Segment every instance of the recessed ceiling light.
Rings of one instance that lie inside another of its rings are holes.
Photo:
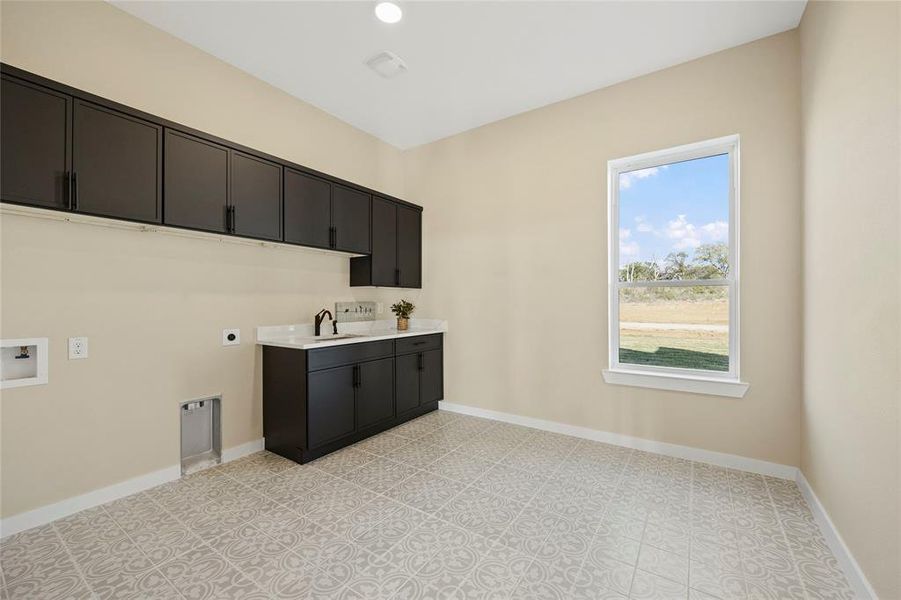
[[[402,18],[403,14],[401,8],[393,2],[386,2],[388,1],[378,3],[375,8],[375,13],[378,19],[385,23],[393,24],[399,22]]]

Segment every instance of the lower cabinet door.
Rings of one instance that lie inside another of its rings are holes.
[[[358,364],[358,370],[357,405],[357,429],[359,430],[394,417],[394,358],[387,358]]]
[[[399,355],[395,358],[396,390],[396,413],[400,415],[419,406],[420,402],[420,354]]]
[[[425,404],[437,401],[443,399],[443,353],[441,349],[422,352],[421,391],[421,402]]]
[[[311,449],[317,447],[355,431],[354,414],[355,410],[354,365],[308,373],[308,442]]]

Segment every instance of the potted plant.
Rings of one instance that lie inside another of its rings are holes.
[[[406,300],[402,299],[391,306],[391,311],[397,316],[397,329],[400,331],[407,331],[409,324],[409,319],[415,308],[413,304]]]

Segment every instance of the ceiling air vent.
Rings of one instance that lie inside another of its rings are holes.
[[[382,77],[388,79],[393,78],[407,71],[407,67],[403,60],[395,54],[389,51],[382,51],[364,62],[370,68]]]

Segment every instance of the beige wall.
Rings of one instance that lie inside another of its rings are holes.
[[[446,353],[446,395],[449,401],[792,465],[799,462],[799,403],[801,378],[800,141],[798,38],[794,30],[476,129],[408,152],[406,190],[424,205],[429,216],[424,235],[430,245],[424,268],[433,278],[422,294],[423,304],[452,322],[454,337],[478,343],[450,345]],[[605,385],[601,371],[607,365],[606,204],[606,162],[611,159],[735,133],[741,134],[742,206],[742,377],[751,384],[746,397],[737,399]]]
[[[801,26],[804,174],[804,387],[802,421],[802,470],[881,598],[901,598],[899,543],[901,537],[899,471],[901,464],[899,441],[899,343],[901,339],[901,301],[899,172],[901,168],[899,117],[899,18],[898,2],[813,2],[808,5]]]
[[[50,384],[4,391],[0,411],[2,418],[2,516],[8,516],[178,463],[177,404],[183,400],[222,392],[225,448],[262,437],[258,351],[253,346],[255,325],[310,321],[315,311],[338,300],[391,299],[394,293],[348,288],[348,258],[299,249],[259,248],[5,215],[0,226],[2,263],[2,337],[50,337]],[[3,61],[144,110],[389,193],[403,195],[401,154],[391,147],[104,3],[23,3],[3,1],[0,10]],[[66,337],[89,336],[90,359],[67,361]],[[244,343],[238,348],[220,347],[220,330],[226,327],[241,327]]]
[[[450,319],[452,329],[446,349],[446,393],[450,401],[794,465],[799,463],[801,338],[800,259],[800,95],[797,32],[786,33],[474,130],[403,154],[105,4],[2,3],[2,56],[6,62],[277,155],[408,198],[424,205],[424,291],[407,294],[421,305],[420,314]],[[308,320],[315,309],[341,298],[392,299],[392,292],[348,289],[346,258],[291,249],[266,249],[6,216],[2,225],[2,333],[5,337],[47,335],[52,339],[50,385],[5,392],[2,403],[2,515],[7,516],[173,464],[177,459],[177,402],[221,391],[224,395],[225,447],[260,437],[259,357],[250,343],[254,325]],[[732,133],[742,134],[743,320],[742,371],[751,388],[743,400],[609,386],[600,377],[606,362],[606,160]],[[91,356],[87,361],[66,361],[65,337],[89,335]],[[219,347],[220,328],[241,326],[246,342],[238,349]]]

